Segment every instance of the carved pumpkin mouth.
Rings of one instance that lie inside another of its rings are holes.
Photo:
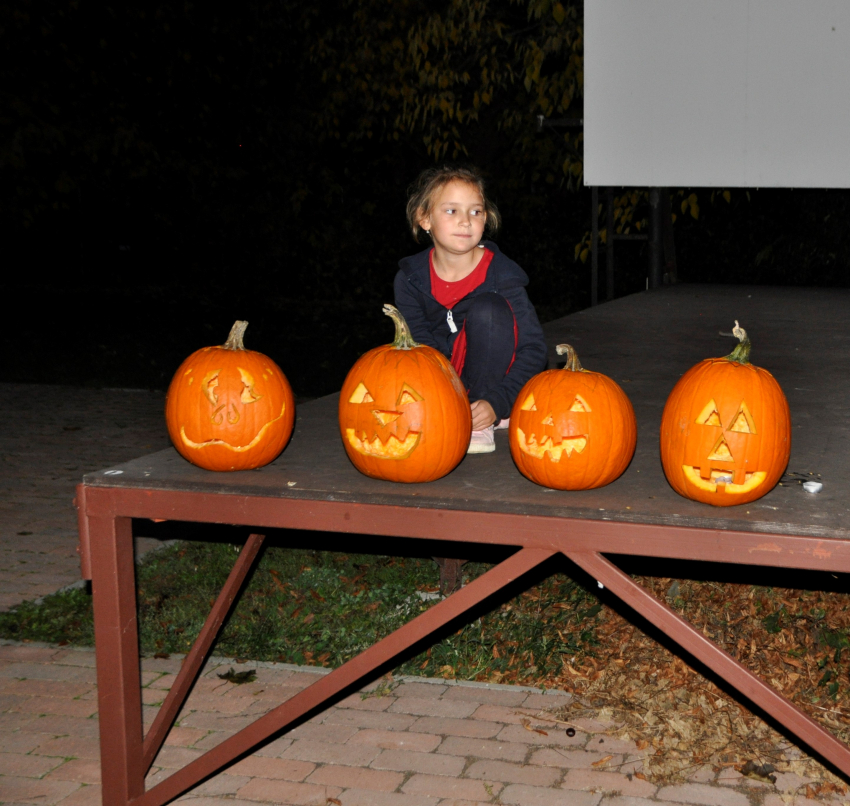
[[[403,459],[409,456],[417,446],[421,436],[420,432],[409,431],[404,440],[399,439],[391,433],[385,443],[376,434],[373,439],[369,440],[365,432],[362,432],[360,438],[356,434],[354,428],[345,428],[346,437],[351,447],[359,453],[368,456],[381,459]]]
[[[683,469],[686,479],[698,489],[710,492],[724,491],[730,494],[742,494],[755,489],[766,480],[767,472],[746,472],[744,483],[740,484],[733,483],[732,471],[726,470],[711,470],[709,478],[705,479],[700,475],[700,468],[683,464]]]
[[[565,452],[568,458],[574,452],[581,454],[587,445],[587,435],[564,437],[558,442],[554,442],[551,436],[544,436],[539,442],[533,432],[528,439],[521,428],[517,428],[518,443],[521,450],[525,453],[535,458],[542,458],[547,455],[551,462],[559,462]]]
[[[194,449],[200,449],[212,446],[221,446],[238,453],[248,451],[259,443],[268,429],[285,415],[286,408],[286,404],[284,403],[278,416],[264,425],[256,435],[248,444],[240,446],[234,446],[219,438],[215,438],[199,442],[194,441],[186,435],[185,426],[181,426],[180,431],[180,435],[183,442],[187,447]],[[235,418],[230,423],[234,425],[239,419],[238,413]]]

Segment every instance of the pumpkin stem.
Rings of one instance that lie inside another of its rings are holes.
[[[567,355],[567,360],[564,369],[572,371],[582,371],[583,369],[580,363],[577,355],[573,347],[568,344],[560,344],[556,346],[556,351],[558,355]]]
[[[238,320],[234,323],[226,342],[221,346],[225,349],[232,350],[245,350],[243,340],[246,329],[248,325],[248,321]]]
[[[383,313],[392,318],[395,325],[395,338],[392,344],[393,348],[407,350],[421,346],[413,338],[409,327],[401,313],[392,305],[386,303],[383,307]]]
[[[739,339],[739,343],[730,355],[726,356],[727,360],[743,364],[750,364],[749,359],[751,348],[751,343],[745,330],[739,326],[738,320],[735,320],[735,326],[732,331],[733,335]]]

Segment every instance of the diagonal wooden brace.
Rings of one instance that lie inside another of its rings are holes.
[[[264,540],[264,535],[250,534],[214,605],[183,664],[170,690],[144,740],[143,749],[143,769],[147,773],[161,748],[205,661],[224,621],[227,617]]]
[[[170,801],[304,715],[377,669],[405,650],[413,646],[488,597],[555,554],[552,550],[526,548],[519,551],[483,575],[344,664],[253,723],[213,748],[142,795],[129,800],[132,806],[156,806]]]
[[[850,770],[850,748],[822,727],[786,698],[751,672],[668,607],[634,581],[606,558],[597,553],[563,552],[575,563],[671,638],[680,646],[719,675],[742,694],[780,722],[818,753],[844,771]]]

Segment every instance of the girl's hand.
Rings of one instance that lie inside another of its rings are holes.
[[[472,429],[476,431],[482,430],[495,423],[497,418],[494,410],[487,400],[477,400],[471,404],[472,422]]]

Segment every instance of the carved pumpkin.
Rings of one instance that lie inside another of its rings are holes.
[[[538,484],[560,490],[585,490],[607,485],[621,475],[631,461],[636,445],[636,420],[630,401],[618,384],[607,376],[583,369],[571,345],[557,345],[558,355],[567,354],[567,363],[563,369],[545,371],[532,378],[519,393],[511,412],[509,430],[509,440],[512,457],[521,473]]]
[[[181,364],[170,385],[166,403],[166,419],[170,438],[180,454],[192,463],[209,470],[224,471],[253,469],[269,463],[279,455],[291,436],[294,419],[294,399],[289,383],[276,363],[261,353],[245,349],[242,341],[248,322],[236,321],[225,345],[203,348],[193,353]]]
[[[471,411],[465,391],[449,361],[436,349],[415,342],[403,317],[394,306],[384,305],[383,312],[394,319],[396,335],[393,343],[370,350],[355,363],[343,384],[339,404],[339,426],[346,452],[357,469],[369,477],[401,482],[422,482],[435,480],[449,473],[465,455],[471,437]]]
[[[672,487],[684,497],[717,506],[727,506],[747,503],[762,497],[775,486],[787,466],[791,444],[790,413],[786,399],[778,383],[768,371],[749,363],[750,341],[736,320],[733,332],[741,342],[728,357],[704,360],[685,373],[673,389],[665,405],[661,426],[661,458],[665,474]]]

